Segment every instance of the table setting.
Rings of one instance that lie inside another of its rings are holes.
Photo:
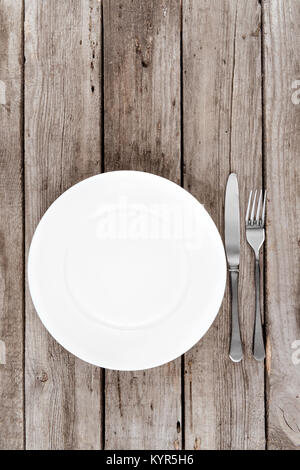
[[[0,119],[0,449],[40,449],[155,450],[180,451],[202,455],[198,450],[299,450],[300,408],[299,237],[299,38],[300,12],[298,0],[155,0],[151,2],[98,0],[0,1]]]
[[[37,312],[45,326],[54,338],[71,353],[93,365],[118,370],[137,370],[155,367],[176,359],[201,340],[217,316],[225,292],[226,266],[223,242],[213,221],[203,206],[187,191],[167,179],[144,172],[130,171],[116,171],[98,175],[79,182],[60,196],[45,213],[37,227],[30,246],[28,262],[29,289]],[[239,196],[237,174],[231,173],[228,178],[225,197],[225,246],[231,290],[231,333],[229,359],[238,363],[243,357],[238,308],[238,284],[240,241],[240,221]],[[255,252],[256,266],[256,297],[253,354],[256,360],[263,360],[265,356],[260,303],[259,251],[264,241],[266,196],[260,191],[257,203],[251,191],[245,217],[247,241]]]

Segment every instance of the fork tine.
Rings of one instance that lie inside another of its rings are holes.
[[[256,217],[256,222],[259,223],[259,219],[261,207],[262,197],[262,189],[260,192],[257,208]]]
[[[257,190],[255,190],[254,196],[252,204],[252,207],[250,219],[250,223],[253,224],[254,222],[254,217],[255,205],[257,193]]]
[[[263,204],[262,215],[261,219],[262,221],[262,226],[264,226],[265,221],[265,217],[266,201],[266,196],[267,192],[265,189],[264,198]]]
[[[249,223],[249,219],[250,209],[252,194],[253,191],[251,189],[249,196],[247,208],[245,220],[247,225]]]

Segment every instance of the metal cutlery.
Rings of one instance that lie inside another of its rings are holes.
[[[263,192],[261,189],[259,196],[257,207],[256,206],[257,191],[253,192],[255,193],[252,199],[253,191],[250,192],[247,209],[245,222],[246,224],[246,237],[249,244],[255,252],[255,275],[256,297],[255,322],[254,326],[253,349],[253,355],[256,360],[260,361],[265,358],[265,351],[262,326],[262,322],[260,308],[260,274],[259,255],[260,249],[264,242],[265,238],[265,220],[266,198],[266,191],[263,198]]]
[[[238,306],[238,286],[239,272],[240,250],[240,223],[239,200],[239,193],[237,175],[233,173],[230,174],[227,182],[225,198],[225,245],[229,271],[230,275],[231,295],[231,332],[230,351],[229,355],[232,361],[239,362],[243,357],[242,346],[240,332]]]

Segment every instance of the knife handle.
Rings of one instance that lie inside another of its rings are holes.
[[[234,362],[238,362],[242,360],[243,356],[242,346],[241,341],[239,321],[238,306],[238,283],[239,273],[238,268],[234,269],[230,269],[230,274],[231,296],[231,311],[232,315],[231,330],[231,336],[230,351],[229,355],[230,359]]]

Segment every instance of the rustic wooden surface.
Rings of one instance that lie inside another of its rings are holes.
[[[300,42],[299,28],[300,22],[300,2],[290,1],[267,1],[264,5],[264,31],[265,43],[264,66],[265,75],[264,84],[265,106],[265,174],[268,191],[268,231],[266,257],[266,303],[268,348],[267,367],[267,406],[269,418],[267,422],[268,438],[268,448],[273,449],[299,449],[300,445],[300,320],[299,312],[300,302],[300,183],[299,160],[300,136],[299,132],[300,112],[299,88],[300,70],[299,54]]]
[[[0,0],[0,299],[0,449],[101,449],[300,449],[300,386],[299,193],[300,189],[299,160],[300,75],[299,48],[300,0],[152,0],[148,2],[132,0]],[[240,180],[241,210],[244,214],[249,188],[265,186],[268,190],[267,238],[264,253],[264,296],[267,349],[266,364],[256,363],[251,356],[254,304],[253,256],[245,241],[243,226],[240,281],[240,310],[245,357],[241,364],[232,364],[228,358],[230,322],[228,291],[216,321],[204,338],[182,358],[164,366],[143,372],[114,372],[90,366],[68,353],[49,336],[35,313],[24,276],[29,245],[36,225],[53,200],[74,183],[98,172],[117,169],[145,170],[164,176],[182,185],[204,203],[223,235],[224,190],[229,172],[235,170]]]
[[[189,0],[183,3],[183,123],[184,187],[202,202],[223,234],[224,228],[224,197],[227,178],[230,172],[236,172],[240,183],[241,216],[245,210],[249,187],[261,187],[262,173],[261,109],[261,67],[260,6],[256,0],[250,1],[246,0],[229,2]],[[251,346],[254,318],[254,280],[251,276],[254,260],[247,243],[242,243],[240,282],[240,304],[241,332],[245,348],[245,359],[239,363],[232,363],[228,358],[230,331],[230,302],[228,290],[220,314],[204,339],[185,355],[185,401],[186,447],[198,449],[265,449],[264,397],[264,367],[252,359]]]
[[[171,0],[151,1],[105,0],[103,4],[104,52],[104,170],[129,169],[142,170],[158,174],[180,184],[180,4]],[[149,371],[127,372],[105,371],[105,449],[166,448],[181,448],[181,361],[178,359],[172,363]]]
[[[59,195],[73,184],[100,171],[101,167],[101,83],[101,9],[98,1],[73,0],[40,2],[35,0],[26,0],[25,5],[25,125],[24,133],[25,155],[25,214],[26,254],[36,225],[47,208]],[[26,445],[28,449],[55,449],[88,448],[97,449],[101,447],[101,370],[85,363],[65,351],[47,332],[37,317],[33,307],[28,289],[26,289],[25,379],[25,401]]]
[[[22,136],[23,120],[22,104],[23,76],[22,27],[23,20],[22,2],[1,0],[0,5],[0,151],[0,340],[1,344],[0,365],[0,448],[21,449],[24,441],[23,424],[24,415],[23,396],[23,323],[24,311],[23,304],[24,278],[23,255],[23,183],[22,176],[23,154]]]

